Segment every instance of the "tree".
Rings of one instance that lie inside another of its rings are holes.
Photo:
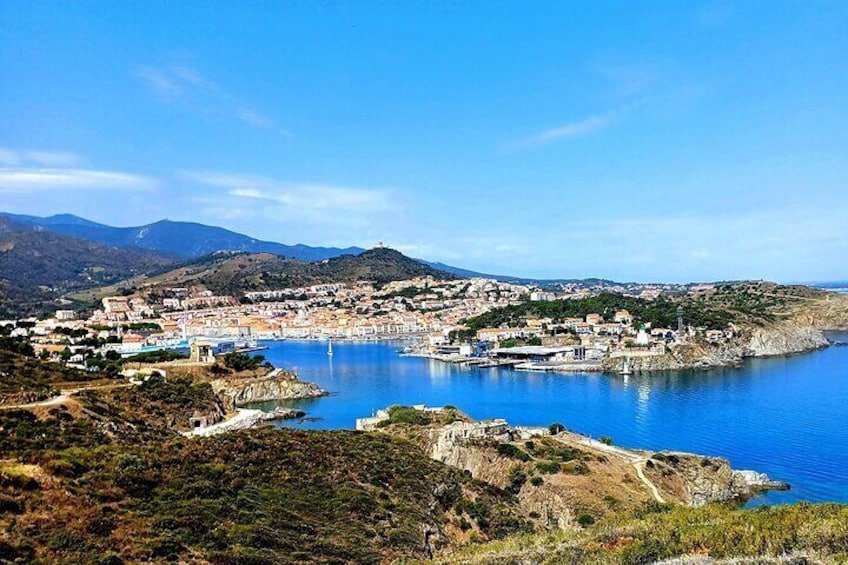
[[[224,356],[224,364],[227,368],[238,372],[243,371],[254,370],[262,366],[265,361],[265,357],[261,355],[257,355],[252,357],[243,353],[229,353]]]

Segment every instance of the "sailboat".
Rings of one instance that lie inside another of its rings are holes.
[[[629,357],[625,357],[624,363],[622,369],[620,370],[620,374],[624,376],[628,376],[628,375],[632,374],[629,363]]]
[[[332,343],[331,339],[328,339],[328,348],[327,355],[329,356],[333,356]]]

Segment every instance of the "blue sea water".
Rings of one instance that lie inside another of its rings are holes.
[[[317,420],[286,424],[318,429],[354,428],[356,418],[371,415],[374,410],[394,404],[454,405],[477,419],[501,417],[516,425],[547,425],[555,421],[590,436],[610,435],[618,445],[646,449],[672,449],[728,458],[734,468],[753,469],[792,484],[789,492],[772,492],[756,500],[753,504],[794,502],[799,500],[848,502],[848,347],[836,347],[792,357],[749,360],[741,368],[637,375],[625,379],[621,375],[529,373],[505,369],[475,369],[424,359],[398,356],[401,342],[341,342],[333,344],[334,356],[327,356],[327,342],[305,341],[266,342],[270,349],[262,352],[274,365],[296,370],[303,379],[313,381],[333,393],[328,397],[285,404],[300,407]],[[848,343],[848,334],[834,334],[831,339]]]

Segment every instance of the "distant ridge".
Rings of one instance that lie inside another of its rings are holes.
[[[328,247],[314,247],[300,244],[290,245],[260,240],[223,228],[196,223],[165,220],[142,226],[121,228],[104,225],[70,214],[60,214],[44,218],[35,216],[0,213],[0,215],[19,223],[39,227],[45,230],[121,248],[150,250],[181,258],[196,258],[221,250],[261,253],[268,253],[308,261],[318,261],[344,255],[356,255],[365,250],[357,247],[340,248]]]
[[[518,284],[534,284],[542,286],[565,284],[573,283],[614,285],[621,284],[634,284],[593,277],[581,279],[569,278],[562,278],[550,279],[504,275],[488,274],[451,266],[440,262],[430,262],[422,260],[422,262],[440,271],[446,272],[461,278],[483,278]]]
[[[351,283],[359,281],[371,281],[378,285],[425,276],[430,276],[442,280],[454,279],[454,275],[440,271],[390,248],[375,248],[356,255],[345,255],[312,263],[267,253],[235,253],[219,252],[205,256],[158,273],[144,282],[147,287],[193,286],[200,285],[218,294],[242,296],[249,292],[281,289],[331,283]]]
[[[15,317],[20,314],[36,313],[55,306],[54,299],[66,292],[111,284],[136,275],[171,267],[173,260],[153,251],[125,249],[53,232],[39,226],[14,221],[6,217],[0,217],[0,318]]]
[[[311,262],[346,256],[359,255],[366,250],[358,247],[337,248],[333,247],[316,247],[300,244],[289,245],[256,239],[224,228],[192,222],[162,220],[138,227],[115,227],[95,222],[67,213],[44,217],[6,213],[0,212],[0,218],[4,217],[19,223],[34,226],[52,232],[75,237],[123,249],[148,250],[179,259],[189,260],[201,258],[219,251],[227,251],[253,253],[268,253],[288,258]],[[550,287],[565,283],[602,284],[623,284],[615,281],[598,278],[577,279],[573,278],[546,279],[482,273],[441,263],[417,259],[410,259],[430,268],[459,277],[468,278],[484,278],[519,284],[534,284],[544,287]]]

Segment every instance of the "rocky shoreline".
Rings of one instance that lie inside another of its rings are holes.
[[[236,414],[230,418],[209,426],[196,428],[183,434],[190,437],[207,437],[219,434],[253,428],[269,422],[305,417],[306,413],[301,410],[278,407],[269,412],[253,409],[237,409]]]
[[[708,369],[740,366],[746,358],[782,357],[806,353],[825,348],[831,345],[821,329],[788,321],[766,327],[758,327],[745,331],[742,336],[730,342],[721,344],[692,343],[669,347],[668,352],[662,355],[634,356],[629,358],[630,369],[635,372],[656,372],[695,369]],[[603,371],[616,372],[620,369],[621,358],[611,359],[607,358],[602,364]]]
[[[391,408],[379,411],[376,416],[357,420],[357,430],[391,434],[411,441],[432,459],[458,469],[476,479],[513,493],[528,516],[539,516],[546,525],[554,524],[563,529],[578,526],[580,514],[590,511],[599,516],[624,508],[636,510],[650,503],[674,503],[696,507],[715,502],[740,504],[768,490],[786,490],[790,485],[754,471],[733,469],[727,459],[680,452],[652,452],[623,448],[566,430],[541,427],[513,427],[504,420],[475,421],[451,407],[439,408],[416,406]]]
[[[215,393],[224,398],[229,407],[233,408],[261,402],[298,399],[315,398],[327,395],[327,391],[310,382],[302,381],[294,374],[281,369],[274,369],[265,375],[255,376],[233,376],[212,380],[211,384]]]

